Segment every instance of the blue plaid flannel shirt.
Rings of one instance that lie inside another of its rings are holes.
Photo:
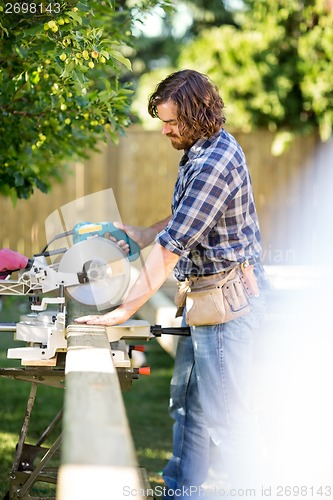
[[[184,155],[180,163],[172,203],[172,217],[166,228],[157,235],[156,241],[162,246],[181,256],[175,268],[176,279],[183,280],[188,276],[214,274],[232,268],[236,262],[242,262],[247,259],[259,260],[261,255],[260,232],[249,171],[243,151],[233,136],[223,129],[212,137],[199,139]]]

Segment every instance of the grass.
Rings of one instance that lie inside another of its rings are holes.
[[[146,469],[151,483],[160,483],[161,479],[158,474],[163,468],[171,454],[172,428],[172,421],[168,414],[169,388],[173,365],[173,360],[159,345],[156,341],[151,341],[146,348],[147,361],[151,368],[152,373],[150,377],[141,376],[139,380],[133,381],[132,390],[124,393],[124,400],[135,446],[136,447],[139,464]]]
[[[123,393],[126,410],[137,454],[139,465],[145,468],[152,486],[162,482],[159,472],[163,469],[171,453],[172,427],[172,422],[168,414],[169,386],[172,373],[173,361],[164,351],[154,339],[146,345],[147,364],[151,366],[151,377],[140,376],[140,380],[134,380],[131,390]],[[8,490],[8,476],[13,462],[15,450],[25,411],[30,389],[30,384],[26,382],[0,378],[0,500]],[[39,385],[37,396],[30,423],[27,442],[34,444],[62,406],[64,390]],[[29,303],[23,298],[5,297],[0,315],[0,322],[19,321],[19,315],[29,311]],[[19,347],[20,343],[13,341],[13,333],[0,332],[0,367],[13,367],[21,365],[18,360],[7,360],[5,351],[10,347]],[[39,495],[52,494],[52,486],[42,486],[38,491]],[[44,445],[50,445],[60,429],[59,428]]]

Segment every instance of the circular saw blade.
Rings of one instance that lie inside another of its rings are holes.
[[[59,272],[68,273],[82,273],[83,271],[87,274],[88,282],[72,286],[66,288],[67,293],[75,300],[82,304],[96,306],[99,310],[113,307],[119,305],[128,287],[130,279],[130,265],[126,256],[118,245],[107,239],[99,237],[93,237],[88,239],[81,241],[72,246],[62,257],[58,267]]]

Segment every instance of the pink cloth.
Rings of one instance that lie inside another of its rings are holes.
[[[14,271],[19,269],[23,269],[27,266],[28,262],[28,258],[20,253],[13,251],[7,248],[2,248],[4,249],[0,249],[0,270],[1,278],[3,279],[10,274],[11,271]]]

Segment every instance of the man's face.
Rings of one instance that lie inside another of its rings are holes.
[[[171,100],[161,103],[162,104],[157,105],[158,115],[159,119],[163,122],[162,129],[162,134],[166,135],[170,140],[173,147],[178,150],[189,149],[193,145],[196,140],[191,137],[187,134],[181,135],[178,124],[177,108],[175,103]]]

